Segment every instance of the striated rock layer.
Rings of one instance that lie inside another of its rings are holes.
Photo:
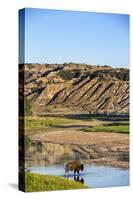
[[[83,64],[67,63],[62,64],[30,64],[20,65],[19,68],[20,77],[23,76],[25,70],[25,86],[24,90],[25,92],[25,96],[31,100],[32,108],[33,112],[38,114],[45,112],[76,112],[99,113],[129,113],[129,70],[122,68],[113,68],[109,66],[95,66]]]

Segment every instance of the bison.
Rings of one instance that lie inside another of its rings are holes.
[[[69,171],[74,171],[74,175],[76,175],[76,171],[79,176],[79,172],[80,170],[83,171],[84,169],[84,164],[78,161],[72,161],[65,164],[65,177],[68,173],[69,176]]]

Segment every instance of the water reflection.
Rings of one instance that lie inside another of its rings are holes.
[[[83,184],[84,184],[84,178],[82,177],[78,174],[73,176],[73,180],[74,180]],[[66,176],[64,177],[69,179],[70,177],[72,180],[72,177],[68,175]]]
[[[78,175],[76,176],[75,174],[74,179],[74,180],[83,184],[84,184],[84,178],[80,177],[80,175]]]
[[[129,184],[129,169],[122,169],[109,167],[105,166],[101,166],[89,165],[86,164],[84,171],[85,172],[80,173],[79,175],[77,174],[74,176],[73,172],[68,175],[70,176],[65,176],[64,173],[64,165],[55,165],[44,167],[28,167],[28,171],[29,169],[31,173],[36,173],[43,174],[54,175],[68,178],[82,183],[90,187],[96,188],[105,187],[124,186],[130,185]]]

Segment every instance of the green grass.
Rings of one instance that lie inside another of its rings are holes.
[[[28,116],[30,116],[34,113],[32,113],[32,108],[30,99],[21,97],[19,99],[19,116],[25,116],[23,115]],[[24,103],[25,105],[25,111],[24,108]]]
[[[118,122],[114,122],[110,124],[106,124],[108,125],[115,126],[129,126],[129,121],[116,121]]]
[[[48,175],[44,175],[29,173],[25,173],[25,191],[27,192],[44,191],[59,190],[76,189],[81,189],[88,188],[88,187],[78,182],[61,177]]]
[[[26,98],[25,101],[25,112],[26,116],[31,116],[32,114],[32,110],[31,101],[30,100]]]
[[[25,128],[42,128],[46,126],[52,126],[64,124],[71,124],[71,123],[76,121],[74,120],[65,118],[55,117],[26,117],[25,124]]]
[[[129,132],[129,122],[115,122],[115,123],[104,125],[91,127],[89,128],[83,129],[83,131],[88,132],[108,132],[123,133],[128,134]]]

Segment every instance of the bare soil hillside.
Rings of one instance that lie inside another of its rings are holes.
[[[94,66],[83,64],[67,63],[62,64],[30,64],[20,65],[20,77],[24,77],[23,76],[25,70],[25,87],[24,89],[26,97],[30,99],[32,105],[32,109],[34,113],[50,112],[59,112],[64,110],[64,112],[75,111],[91,113],[110,113],[114,112],[121,113],[128,113],[129,109],[129,70],[121,68],[113,68],[109,66]]]

